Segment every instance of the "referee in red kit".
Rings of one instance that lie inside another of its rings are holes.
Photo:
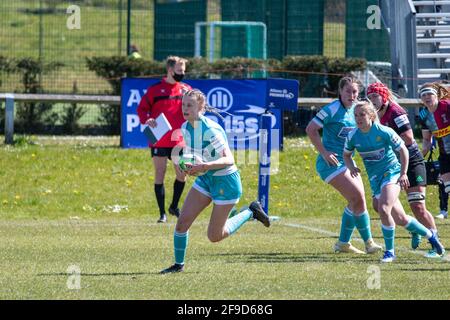
[[[172,137],[172,133],[176,130],[179,131],[184,120],[182,112],[182,98],[184,93],[192,88],[188,85],[181,82],[185,74],[187,60],[176,56],[169,56],[166,60],[167,75],[159,82],[149,87],[146,93],[141,100],[137,109],[138,115],[142,124],[147,124],[151,127],[156,127],[156,119],[162,112],[171,124],[172,130],[165,134],[160,140],[153,144],[149,144],[155,172],[154,185],[154,189],[160,213],[159,223],[163,223],[167,221],[165,209],[165,194],[164,181],[167,164],[167,160],[171,158],[172,149],[177,145],[183,142],[181,134],[177,137]],[[179,216],[179,211],[178,204],[185,185],[186,177],[174,164],[176,176],[173,188],[173,197],[171,205],[169,207],[169,213],[177,217]]]

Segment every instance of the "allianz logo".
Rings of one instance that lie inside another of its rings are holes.
[[[272,97],[281,98],[292,99],[294,98],[294,94],[290,92],[289,93],[287,89],[277,89],[271,88],[269,92],[269,96]]]
[[[216,87],[212,89],[207,93],[207,101],[209,105],[222,111],[226,111],[232,107],[233,103],[233,96],[231,92],[227,89],[223,87]]]

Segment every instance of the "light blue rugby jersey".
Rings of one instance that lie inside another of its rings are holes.
[[[344,148],[345,140],[349,132],[353,130],[356,126],[354,115],[354,106],[348,109],[347,109],[341,104],[340,100],[336,100],[331,103],[323,107],[312,120],[323,129],[322,142],[326,150],[338,154],[337,159],[342,162],[343,161],[342,157]]]
[[[403,141],[394,130],[375,121],[368,133],[363,133],[360,129],[356,128],[350,132],[346,140],[344,152],[353,152],[355,148],[358,151],[362,158],[368,174],[369,178],[376,176],[381,176],[385,173],[387,168],[396,165],[401,166],[394,151],[399,151],[404,142]]]
[[[228,145],[227,136],[224,130],[220,125],[204,116],[200,116],[198,123],[199,125],[194,129],[188,121],[184,122],[181,127],[184,140],[186,145],[183,151],[184,154],[190,154],[198,156],[205,162],[213,161],[219,159],[222,152]],[[206,175],[219,176],[224,176],[236,172],[237,168],[234,164],[221,169],[207,171]]]

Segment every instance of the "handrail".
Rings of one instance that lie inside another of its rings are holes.
[[[13,144],[14,122],[14,101],[31,102],[49,102],[72,103],[104,104],[115,105],[120,105],[121,100],[121,96],[77,95],[51,94],[27,94],[5,93],[0,93],[0,102],[4,100],[6,101],[5,115],[5,144]],[[336,99],[334,98],[298,98],[298,107],[303,108],[320,107],[330,103]],[[422,104],[420,99],[398,99],[397,102],[402,106],[408,108],[420,107]]]

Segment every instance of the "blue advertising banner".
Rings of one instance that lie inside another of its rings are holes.
[[[205,115],[219,123],[226,131],[231,149],[258,149],[258,141],[260,116],[269,108],[273,116],[271,127],[277,142],[272,144],[273,149],[279,149],[282,142],[282,110],[297,110],[298,86],[298,81],[294,80],[274,79],[217,80],[189,80],[183,81],[205,93],[209,105],[221,111],[221,117],[211,113]],[[148,87],[160,81],[160,79],[138,78],[126,78],[122,80],[121,107],[121,147],[126,148],[148,148],[148,142],[144,132],[145,126],[141,125],[137,113],[137,107]]]

